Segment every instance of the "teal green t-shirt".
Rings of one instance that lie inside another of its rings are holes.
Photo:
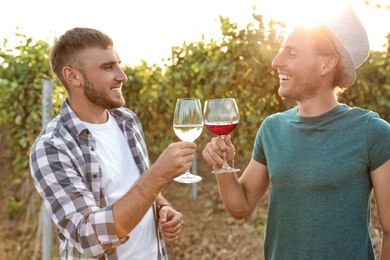
[[[373,112],[341,104],[332,110],[318,117],[299,117],[296,108],[267,117],[261,125],[254,144],[253,159],[268,166],[270,181],[270,194],[269,213],[264,245],[265,259],[280,260],[322,260],[346,260],[375,259],[369,233],[371,184],[370,173],[390,159],[390,125]]]

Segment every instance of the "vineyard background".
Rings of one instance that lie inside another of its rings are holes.
[[[224,17],[220,17],[221,38],[200,41],[172,47],[172,55],[165,59],[163,66],[142,61],[141,65],[133,66],[125,64],[123,68],[129,79],[124,85],[123,92],[128,107],[137,113],[142,121],[152,160],[172,141],[177,141],[171,123],[176,99],[180,97],[199,97],[203,103],[206,99],[220,97],[236,97],[242,120],[233,135],[233,141],[238,148],[237,163],[242,170],[249,160],[255,135],[263,119],[273,113],[286,110],[294,106],[294,102],[281,99],[277,93],[279,79],[270,64],[279,49],[279,44],[274,41],[277,31],[285,25],[273,20],[264,23],[262,14],[254,14],[253,22],[244,29],[238,29],[236,24]],[[10,48],[6,39],[0,47],[0,122],[1,135],[0,166],[1,203],[5,206],[0,208],[1,230],[0,259],[29,259],[41,256],[37,236],[40,201],[32,184],[28,169],[29,148],[41,129],[42,80],[52,80],[54,84],[52,117],[57,115],[61,101],[66,97],[64,89],[53,77],[48,61],[49,45],[46,41],[38,40],[16,32],[19,38],[19,46]],[[193,199],[191,186],[172,183],[163,192],[176,208],[184,213],[186,224],[180,241],[168,248],[171,259],[258,259],[262,251],[262,241],[267,215],[268,198],[265,197],[252,217],[243,221],[235,221],[227,215],[219,198],[214,177],[210,173],[210,168],[198,159],[198,173],[205,179],[198,186],[198,197]],[[385,120],[390,122],[390,33],[382,50],[372,51],[367,62],[358,69],[357,82],[340,97],[340,101],[350,106],[357,106],[375,111]],[[375,205],[373,200],[371,235],[376,249],[380,246],[381,235],[376,216]],[[212,135],[205,133],[197,141],[197,152],[201,151]],[[57,255],[56,240],[54,235],[53,255]]]

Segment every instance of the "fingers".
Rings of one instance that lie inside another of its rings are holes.
[[[166,182],[167,182],[178,176],[182,174],[191,167],[194,156],[196,145],[192,142],[176,142],[170,144],[163,152],[152,167],[156,168],[158,170],[158,174],[164,178]]]
[[[164,239],[165,242],[170,243],[175,242],[178,238],[183,228],[184,224],[184,222],[182,214],[174,210],[170,209],[166,208],[168,209],[161,209],[160,214],[160,225],[161,229]]]
[[[202,152],[202,155],[204,159],[205,159],[207,163],[214,167],[220,168],[222,165],[224,160],[223,159],[223,154],[222,152],[222,156],[213,148],[213,144],[212,143],[208,143]]]
[[[231,137],[230,135],[226,135],[224,139],[225,143],[229,146],[229,150],[226,155],[226,160],[229,162],[233,160],[234,160],[235,154],[235,148],[231,141]]]
[[[192,161],[196,146],[195,147],[195,143],[191,142],[178,142],[176,143],[172,143],[168,146],[166,150],[173,154],[170,156],[177,157],[182,157],[187,159],[188,160]]]
[[[224,138],[220,137],[213,138],[206,146],[202,152],[203,157],[210,165],[214,167],[219,168],[223,165],[225,155],[229,160],[233,160],[235,152],[235,150],[233,144],[231,143],[231,139],[230,135],[226,135]]]
[[[177,170],[176,169],[177,174],[181,174],[191,167],[194,156],[195,150],[195,144],[191,142],[180,142],[178,143],[174,143],[170,145],[175,147],[172,148],[172,150],[170,156],[171,157],[167,162],[173,165]]]
[[[194,142],[182,141],[181,142],[177,142],[171,143],[168,147],[168,148],[175,149],[186,149],[195,150],[196,146]]]

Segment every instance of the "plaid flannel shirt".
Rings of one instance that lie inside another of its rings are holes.
[[[120,239],[116,236],[112,205],[108,205],[102,173],[95,150],[96,146],[94,138],[82,122],[72,110],[65,99],[62,105],[58,116],[52,120],[40,134],[31,148],[30,159],[30,170],[35,186],[56,226],[60,245],[60,259],[117,259],[115,247],[122,244],[131,238],[127,237]],[[141,124],[136,114],[130,110],[125,108],[108,110],[114,117],[125,137],[141,173],[145,172],[149,168],[150,164]],[[159,255],[157,259],[168,259],[166,250],[156,218],[157,239],[159,243]],[[156,216],[155,204],[154,211]]]

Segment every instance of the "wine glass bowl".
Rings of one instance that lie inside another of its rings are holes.
[[[200,100],[196,98],[178,98],[176,104],[173,121],[173,128],[175,133],[180,140],[185,141],[189,141],[193,142],[199,137],[202,132],[204,124],[202,111],[201,107]],[[202,177],[190,173],[189,168],[185,173],[175,178],[174,177],[174,181],[182,183],[196,183],[202,180]]]
[[[238,122],[218,122],[214,123],[209,123],[205,124],[206,128],[211,132],[215,134],[220,136],[224,136],[228,134],[234,130],[238,125]]]
[[[234,98],[221,98],[219,99],[213,99],[205,101],[204,112],[204,125],[210,132],[219,136],[222,138],[226,135],[231,133],[238,126],[240,118],[238,108],[236,102]],[[230,167],[227,163],[224,157],[224,163],[221,169],[212,171],[213,173],[236,172],[241,170]],[[223,155],[226,157],[226,154]]]

